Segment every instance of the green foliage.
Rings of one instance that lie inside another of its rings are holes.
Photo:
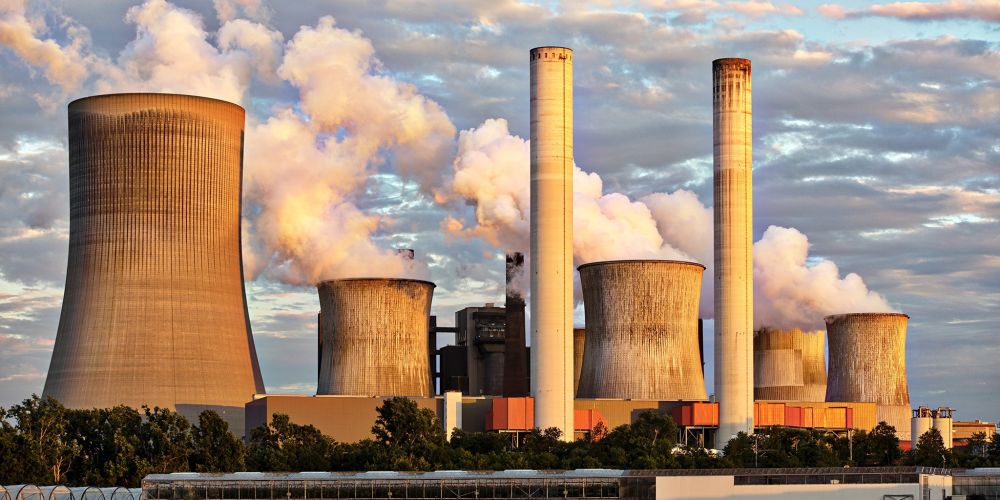
[[[952,456],[951,451],[945,448],[941,434],[938,430],[932,428],[921,436],[910,454],[910,461],[915,465],[933,467],[946,467],[952,464]]]
[[[288,416],[283,414],[274,414],[270,425],[259,427],[252,431],[247,451],[246,464],[250,470],[267,471],[319,471],[328,470],[337,445],[334,440],[324,435],[313,425],[299,425],[291,422]]]
[[[773,427],[759,430],[753,435],[741,433],[731,440],[724,449],[727,463],[735,467],[834,467],[844,465],[844,461],[840,456],[838,445],[842,445],[838,437],[816,430]]]
[[[229,429],[228,423],[217,413],[211,410],[202,412],[199,416],[199,424],[192,429],[193,450],[190,459],[190,469],[199,472],[233,472],[245,469],[245,458],[246,450],[242,440],[236,437]]]

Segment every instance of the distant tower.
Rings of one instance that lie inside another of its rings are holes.
[[[715,386],[720,408],[720,418],[716,446],[721,448],[736,432],[753,432],[753,360],[752,169],[751,61],[746,59],[726,58],[713,61],[714,214],[715,294]]]
[[[531,246],[531,384],[535,402],[535,426],[543,429],[553,427],[561,429],[565,440],[573,440],[573,353],[572,349],[573,305],[573,188],[573,142],[572,49],[558,47],[540,47],[530,50],[531,217],[530,222]]]
[[[525,339],[525,303],[522,290],[517,286],[524,271],[524,255],[520,252],[514,252],[506,255],[506,288],[504,336],[505,340],[504,357],[503,388],[502,392],[504,397],[522,397],[529,396],[527,360],[527,349]]]
[[[150,405],[174,409],[190,417],[205,409],[218,409],[236,432],[243,432],[243,405],[264,390],[248,319],[243,282],[240,224],[244,109],[235,104],[209,98],[163,94],[112,94],[79,99],[69,104],[70,239],[66,284],[56,342],[43,393],[72,408]]]
[[[825,359],[826,335],[824,330],[805,332],[797,328],[785,330],[762,328],[754,334],[754,400],[797,402],[825,402],[827,379]]]

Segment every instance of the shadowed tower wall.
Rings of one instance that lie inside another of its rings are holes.
[[[586,326],[582,364],[577,397],[666,401],[706,400],[707,396],[700,361],[697,324],[702,275],[706,267],[696,263],[658,260],[623,260],[589,263],[579,267],[585,308]]]
[[[824,330],[805,332],[797,328],[787,330],[767,328],[762,328],[754,334],[754,390],[755,400],[806,402],[818,402],[825,401],[827,381],[825,357],[826,335]]]
[[[531,216],[530,220],[531,270],[531,387],[535,402],[535,425],[540,428],[558,427],[564,440],[572,440],[574,423],[573,390],[573,285],[573,188],[573,116],[572,49],[557,47],[540,47],[530,50]]]
[[[715,259],[715,382],[720,414],[717,447],[721,448],[737,432],[753,433],[753,363],[752,176],[752,139],[751,62],[746,59],[727,58],[713,61],[713,127]]]
[[[825,318],[828,336],[830,361],[826,399],[830,402],[872,402],[877,404],[877,419],[894,426],[900,439],[909,441],[911,428],[911,412],[905,360],[905,350],[908,316],[900,313],[856,313],[829,316]]]
[[[264,392],[247,313],[243,283],[240,224],[244,111],[239,105],[213,99],[169,94],[116,94],[83,98],[69,104],[70,241],[65,292],[56,341],[44,392],[72,408],[150,405],[174,409],[190,416],[207,407],[218,410],[241,431],[244,403]]]

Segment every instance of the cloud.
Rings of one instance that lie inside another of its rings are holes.
[[[26,1],[8,0],[0,4],[0,45],[7,47],[20,57],[26,64],[41,71],[47,80],[60,87],[64,95],[76,89],[86,77],[89,58],[83,52],[89,43],[89,36],[86,29],[78,25],[70,19],[61,17],[67,41],[64,45],[44,35],[48,30],[43,17],[29,14]]]
[[[828,17],[835,19],[866,17],[886,17],[909,21],[919,22],[953,20],[969,20],[996,23],[1000,23],[1000,6],[994,0],[950,0],[938,3],[924,2],[898,2],[887,4],[877,4],[871,5],[864,9],[852,10],[846,10],[837,4],[826,4],[819,7],[819,12]]]

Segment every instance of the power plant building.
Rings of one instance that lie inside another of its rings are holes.
[[[690,262],[654,260],[624,260],[589,263],[579,267],[585,307],[586,335],[577,397],[672,401],[706,400],[707,396],[702,371],[698,338],[698,312],[702,275],[706,267]]]
[[[826,400],[827,375],[825,357],[826,331],[803,332],[799,329],[783,330],[763,328],[754,333],[754,400],[761,400],[796,402],[820,402]]]
[[[573,439],[573,352],[572,348],[573,302],[573,93],[572,49],[560,47],[538,47],[530,51],[530,178],[531,208],[530,218],[531,286],[531,391],[535,398],[535,422],[541,428],[555,427],[561,429],[563,439]]]
[[[243,282],[240,224],[244,110],[236,104],[202,97],[164,94],[111,94],[83,98],[69,103],[70,236],[65,292],[53,354],[43,393],[71,408],[159,406],[193,417],[205,409],[218,410],[234,429],[241,430],[245,403],[264,391],[248,318]]]
[[[713,168],[715,290],[715,392],[720,404],[719,436],[722,443],[739,432],[753,432],[753,345],[752,176],[752,128],[751,61],[747,59],[726,58],[713,61]]]
[[[378,278],[357,278],[323,281],[318,285],[321,313],[321,330],[324,337],[317,394],[329,395],[430,397],[433,393],[428,351],[429,317],[434,283],[418,280]]]
[[[825,320],[828,334],[830,360],[826,401],[875,402],[878,406],[878,419],[894,426],[901,440],[910,440],[911,428],[911,412],[905,361],[906,332],[908,316],[900,313],[857,313],[827,316]]]

